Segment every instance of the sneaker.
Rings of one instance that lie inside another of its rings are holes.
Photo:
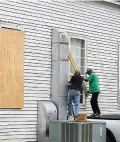
[[[66,116],[69,118],[74,117],[71,115]]]
[[[97,114],[94,113],[90,115],[90,117],[94,117],[99,114],[95,113]]]
[[[78,116],[77,114],[75,117],[75,120],[77,120]]]
[[[98,114],[94,117],[102,117],[102,114]]]
[[[74,120],[74,117],[72,116],[68,116],[68,120]]]

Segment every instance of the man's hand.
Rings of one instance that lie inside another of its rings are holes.
[[[70,88],[72,84],[73,83],[68,82],[68,87]]]
[[[87,82],[88,82],[88,79],[84,78],[82,79]]]
[[[90,94],[89,91],[88,91],[85,93],[85,94],[87,98]]]

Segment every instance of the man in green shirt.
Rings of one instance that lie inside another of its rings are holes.
[[[86,75],[87,74],[90,76],[86,79],[84,79],[84,81],[89,82],[89,93],[93,95],[92,96],[90,103],[91,101],[91,105],[93,112],[94,113],[90,116],[99,117],[101,116],[101,114],[98,104],[98,96],[100,92],[99,84],[99,80],[97,76],[92,70],[93,69],[87,69]]]

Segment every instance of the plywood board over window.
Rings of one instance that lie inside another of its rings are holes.
[[[15,30],[3,28],[0,28],[0,108],[23,108],[24,106],[24,32],[22,31]]]

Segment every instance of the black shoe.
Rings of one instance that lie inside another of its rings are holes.
[[[100,114],[98,114],[94,117],[102,117],[102,115]]]
[[[94,113],[90,115],[90,117],[94,117],[99,114],[96,113]]]

